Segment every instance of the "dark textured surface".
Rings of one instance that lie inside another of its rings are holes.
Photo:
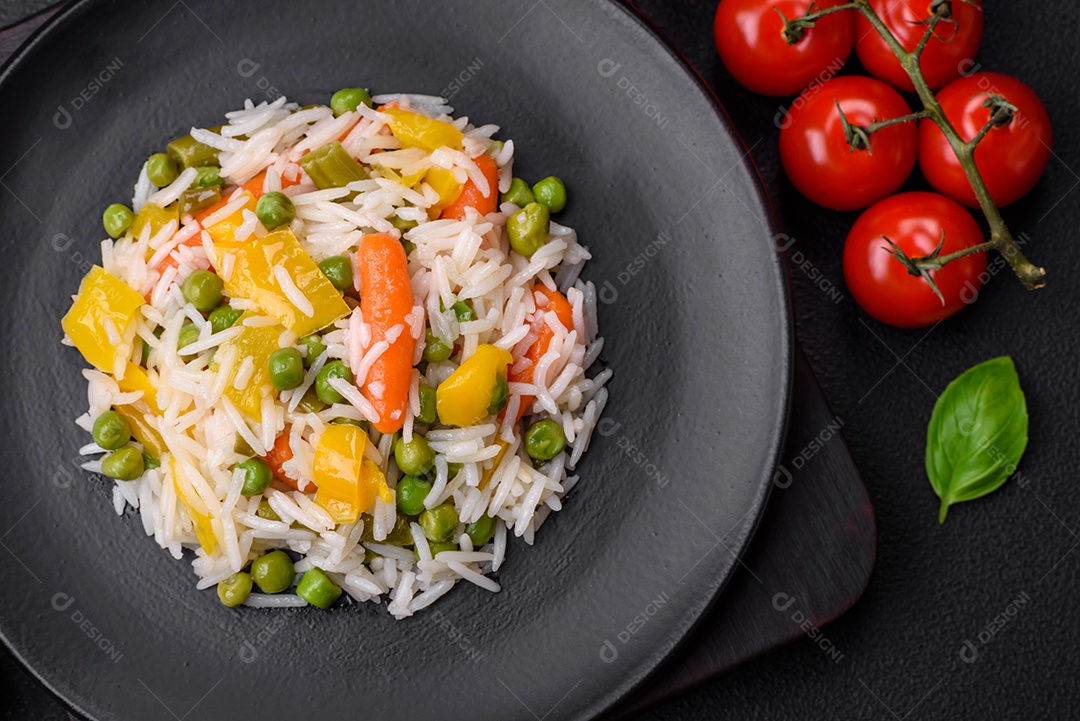
[[[323,4],[318,17],[296,3],[280,2],[253,16],[219,3],[187,1],[164,8],[151,4],[87,3],[64,15],[3,78],[0,104],[21,110],[0,119],[5,194],[0,194],[0,246],[11,261],[2,269],[0,334],[19,341],[0,386],[6,405],[0,432],[14,437],[16,423],[27,441],[5,456],[6,474],[23,481],[17,498],[0,507],[5,553],[0,553],[0,580],[8,590],[0,614],[3,638],[62,695],[93,718],[223,717],[242,707],[259,718],[296,718],[315,699],[323,716],[348,716],[362,694],[364,712],[376,717],[502,719],[518,717],[581,718],[603,708],[656,666],[704,611],[745,546],[764,502],[780,452],[791,370],[787,290],[756,185],[739,147],[699,87],[636,19],[607,3],[546,2],[535,14],[501,3],[429,6],[405,1],[363,7],[365,25],[397,38],[424,6],[426,51],[408,63],[354,37],[355,5]],[[75,351],[58,351],[54,327],[97,245],[99,208],[129,192],[130,180],[106,168],[132,167],[166,139],[235,107],[240,97],[286,90],[301,103],[325,98],[361,73],[385,87],[451,94],[461,113],[501,120],[518,143],[517,167],[527,178],[556,170],[584,191],[562,217],[589,239],[596,257],[587,274],[602,286],[600,320],[611,340],[604,355],[618,376],[604,423],[579,471],[587,478],[531,549],[512,544],[499,595],[463,587],[440,602],[437,610],[399,624],[372,606],[281,612],[226,609],[193,586],[191,573],[145,538],[137,518],[111,516],[108,485],[71,472],[71,455],[86,436],[62,420],[81,411],[85,393]],[[593,122],[622,102],[617,80],[593,69],[609,55],[634,64],[657,104],[684,107],[685,117],[664,134],[645,113],[628,115],[615,130]],[[308,50],[267,53],[265,38],[286,27]],[[425,693],[402,693],[388,685],[405,678],[423,678]],[[724,173],[724,191],[701,203],[719,171]],[[600,651],[610,642],[620,643],[618,658],[606,663]],[[641,615],[648,617],[625,642],[619,633]],[[183,46],[183,58],[140,49]],[[523,113],[523,95],[538,105]]]

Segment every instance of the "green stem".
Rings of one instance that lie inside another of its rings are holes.
[[[1002,254],[1028,289],[1040,288],[1045,284],[1045,270],[1028,261],[1014,239],[991,196],[974,160],[975,144],[965,142],[945,114],[933,91],[926,82],[920,66],[921,48],[916,48],[917,52],[908,52],[901,44],[870,5],[870,0],[854,0],[851,5],[866,18],[894,53],[910,78],[923,105],[927,117],[939,127],[960,163],[990,227],[990,241],[987,245]]]

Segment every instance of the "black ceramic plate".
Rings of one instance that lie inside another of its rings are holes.
[[[764,503],[783,435],[790,380],[790,319],[783,270],[770,238],[766,207],[741,145],[700,82],[635,15],[612,2],[569,0],[526,2],[263,2],[249,4],[183,0],[174,4],[82,2],[61,14],[6,70],[0,83],[0,299],[3,503],[0,507],[0,634],[16,655],[75,711],[94,719],[302,718],[579,719],[595,715],[639,683],[689,631],[733,570]],[[601,289],[605,361],[615,370],[607,416],[580,471],[585,478],[530,548],[513,542],[497,596],[463,584],[426,613],[398,622],[374,605],[291,612],[223,608],[210,591],[196,592],[189,562],[176,562],[144,535],[137,516],[113,514],[109,484],[77,470],[76,450],[87,438],[70,421],[85,408],[79,354],[60,345],[60,319],[82,274],[98,257],[101,209],[129,197],[139,162],[194,124],[211,125],[242,102],[286,95],[303,103],[325,101],[336,88],[359,84],[378,90],[444,94],[462,115],[501,125],[516,142],[519,173],[532,179],[553,172],[566,179],[572,199],[564,215],[596,255],[586,273]]]

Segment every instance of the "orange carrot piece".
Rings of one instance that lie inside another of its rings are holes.
[[[373,424],[382,433],[392,433],[401,429],[404,423],[412,378],[412,367],[415,344],[406,316],[412,313],[414,302],[406,255],[401,243],[388,234],[369,234],[362,239],[357,254],[357,271],[361,280],[361,311],[365,322],[370,326],[372,344],[387,340],[387,333],[396,326],[403,325],[401,331],[372,365],[360,390],[380,415],[380,422]]]
[[[465,217],[466,208],[473,207],[482,215],[494,212],[498,206],[498,169],[493,159],[487,155],[481,155],[474,160],[488,182],[489,190],[487,196],[483,195],[471,179],[466,181],[458,198],[443,210],[440,217],[444,219],[461,219]]]
[[[548,351],[554,336],[554,332],[546,322],[541,322],[537,330],[537,338],[525,353],[525,357],[531,360],[531,364],[515,373],[511,371],[508,375],[509,382],[532,383],[534,371],[537,363]],[[544,313],[553,310],[561,324],[568,330],[573,328],[572,306],[562,294],[556,290],[551,290],[539,282],[532,291],[542,293],[548,300],[548,305],[543,308]],[[524,417],[535,399],[533,396],[522,396],[518,412],[517,422]]]
[[[290,435],[289,428],[287,425],[282,433],[275,440],[274,445],[263,458],[277,479],[299,491],[299,484],[297,480],[287,475],[283,468],[284,464],[293,458],[293,452],[290,445]],[[308,483],[305,489],[305,493],[314,493],[317,489],[314,483]]]

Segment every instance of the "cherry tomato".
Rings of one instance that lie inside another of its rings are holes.
[[[952,22],[940,22],[922,54],[920,64],[925,79],[932,89],[938,89],[972,68],[983,37],[984,22],[981,0],[974,0],[974,5],[964,0],[952,0]],[[885,41],[864,16],[859,13],[856,22],[856,53],[868,72],[903,91],[914,92],[914,85]],[[908,52],[915,49],[926,31],[922,22],[931,16],[931,0],[871,0],[869,4]]]
[[[1053,135],[1050,118],[1043,103],[1030,87],[1018,80],[1000,73],[977,73],[953,82],[938,93],[938,98],[947,117],[965,142],[972,140],[988,120],[992,112],[982,104],[990,94],[1003,96],[1018,109],[1009,125],[993,128],[975,149],[975,161],[995,203],[1004,206],[1017,201],[1032,189],[1044,172],[1050,160]],[[977,199],[960,164],[940,129],[930,121],[924,119],[919,125],[919,157],[921,170],[934,188],[970,207],[978,207]]]
[[[801,193],[819,205],[836,210],[853,210],[865,207],[897,190],[911,173],[916,160],[917,134],[915,124],[910,122],[889,126],[870,136],[870,149],[851,151],[835,102],[838,101],[850,123],[861,126],[910,114],[909,106],[896,90],[876,79],[858,76],[844,76],[810,88],[795,100],[782,124],[779,141],[781,161],[792,182]]]
[[[911,192],[896,195],[881,201],[866,210],[855,223],[846,240],[843,256],[843,271],[848,288],[861,307],[877,320],[896,327],[911,328],[927,326],[953,315],[975,300],[984,281],[987,262],[986,253],[978,253],[952,261],[939,270],[930,272],[944,299],[944,304],[934,293],[925,279],[911,275],[904,266],[887,252],[886,236],[911,258],[932,254],[944,233],[943,256],[983,242],[982,230],[970,213],[952,199],[930,192]]]
[[[716,46],[724,64],[739,83],[755,92],[772,96],[786,96],[798,94],[814,81],[824,81],[837,73],[850,55],[854,41],[854,11],[841,12],[821,18],[812,28],[806,29],[801,40],[794,45],[788,45],[781,35],[784,25],[777,9],[790,19],[805,15],[812,4],[812,0],[721,0],[715,16],[714,35]],[[827,8],[842,4],[845,0],[817,0],[817,8]]]

